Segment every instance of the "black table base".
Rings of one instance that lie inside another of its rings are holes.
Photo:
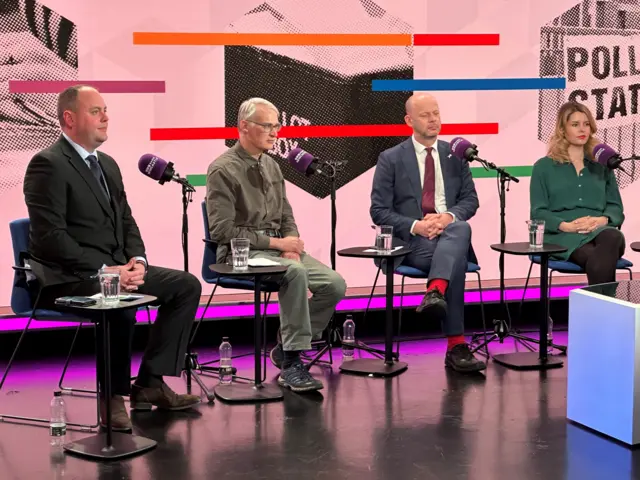
[[[279,386],[264,384],[247,384],[234,383],[227,385],[217,385],[214,390],[215,394],[220,400],[232,403],[250,402],[252,403],[273,401],[283,399],[284,395],[282,390]]]
[[[369,351],[375,354],[384,354],[384,359],[373,358],[361,359],[355,359],[345,362],[340,367],[340,371],[345,372],[367,375],[387,377],[399,374],[405,371],[408,367],[407,363],[399,361],[393,351],[393,313],[394,281],[394,259],[403,258],[411,252],[410,248],[406,247],[387,253],[368,252],[372,247],[354,247],[339,251],[338,255],[346,257],[363,258],[376,258],[385,261],[386,288],[385,295],[386,302],[385,313],[385,342],[384,351],[377,350],[357,342],[359,345],[355,347]]]
[[[507,367],[520,370],[544,370],[552,368],[559,368],[563,366],[563,361],[556,357],[548,356],[548,324],[549,312],[548,279],[548,262],[551,255],[564,252],[567,248],[553,244],[545,244],[538,248],[531,248],[528,242],[517,242],[490,245],[491,249],[503,253],[514,255],[538,255],[540,259],[540,300],[541,312],[539,318],[539,340],[529,339],[521,335],[508,332],[507,335],[519,339],[538,343],[539,348],[538,352],[520,352],[492,355],[494,361]],[[476,348],[481,348],[481,345]]]
[[[106,401],[106,433],[102,433],[63,445],[63,449],[67,452],[91,459],[108,460],[123,458],[140,454],[156,447],[158,443],[153,440],[143,437],[113,432],[112,428],[111,407],[111,401]],[[104,398],[112,398],[111,390],[110,323],[108,312],[120,311],[152,304],[157,298],[146,294],[141,299],[130,302],[120,302],[117,306],[107,307],[100,304],[87,307],[66,307],[70,309],[99,312],[100,318],[96,323],[97,327],[102,329],[103,343],[103,358],[96,357],[96,370],[99,371],[99,364],[101,360],[104,365],[103,381],[104,391],[97,395],[99,403],[100,395]]]
[[[407,362],[395,361],[389,364],[385,363],[384,360],[372,358],[365,358],[363,359],[355,359],[341,363],[340,370],[344,372],[364,375],[368,375],[384,377],[388,377],[403,373],[408,367]]]
[[[561,368],[563,365],[563,361],[556,357],[547,355],[543,361],[538,352],[516,352],[514,353],[497,354],[492,356],[493,360],[497,363],[517,370],[543,370],[555,368]]]
[[[231,266],[224,264],[210,265],[210,269],[218,274],[230,277],[253,277],[255,285],[254,292],[254,378],[252,383],[235,383],[235,375],[233,383],[226,385],[219,385],[214,389],[214,393],[220,400],[231,403],[252,403],[281,400],[284,396],[282,389],[276,385],[262,384],[262,368],[261,361],[262,353],[261,348],[262,342],[261,338],[262,334],[261,295],[261,285],[265,276],[283,275],[288,268],[282,265],[266,267],[250,267],[245,271],[235,271]]]
[[[121,459],[134,456],[143,453],[156,447],[158,443],[151,439],[130,434],[113,432],[111,435],[111,445],[107,447],[106,438],[106,434],[100,434],[65,444],[63,448],[68,453],[99,460],[112,460]]]

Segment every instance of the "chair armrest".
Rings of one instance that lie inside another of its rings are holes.
[[[30,267],[22,266],[12,266],[13,270],[15,271],[26,272],[30,272],[31,270],[31,268]]]
[[[203,239],[203,242],[207,244],[214,245],[216,244],[216,242],[210,239]]]

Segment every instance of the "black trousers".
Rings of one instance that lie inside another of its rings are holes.
[[[616,263],[621,258],[624,253],[625,247],[625,239],[623,235],[618,229],[608,228],[603,230],[590,242],[580,247],[573,252],[569,258],[569,260],[583,268],[586,272],[589,285],[614,282],[616,279]]]
[[[159,307],[156,321],[151,327],[149,340],[143,355],[139,371],[159,376],[179,376],[184,363],[187,347],[201,294],[201,285],[198,279],[190,273],[159,267],[149,266],[143,284],[136,292],[156,296]],[[130,389],[132,342],[136,308],[122,312],[112,312],[110,320],[112,394],[117,395],[129,395]],[[101,291],[98,282],[93,280],[60,286],[47,287],[43,291],[39,308],[53,307],[56,297],[74,295],[79,296],[92,295]],[[101,329],[97,329],[97,355],[100,360],[103,356],[103,341]],[[103,368],[99,368],[98,375],[102,388]]]

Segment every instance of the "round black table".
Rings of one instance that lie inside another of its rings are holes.
[[[394,280],[394,259],[401,258],[409,254],[412,250],[406,246],[387,253],[381,253],[372,247],[354,247],[337,251],[338,255],[346,257],[386,259],[385,271],[386,279],[386,311],[384,360],[375,358],[355,359],[343,363],[340,367],[341,371],[387,377],[401,373],[407,369],[408,363],[393,359],[393,312]]]
[[[111,409],[111,401],[106,401],[106,433],[100,433],[96,435],[68,443],[63,446],[64,450],[70,453],[89,458],[109,460],[120,459],[142,453],[155,448],[158,442],[145,437],[124,433],[112,432]],[[97,371],[99,371],[97,362],[104,361],[104,377],[103,381],[105,398],[111,398],[111,370],[110,347],[110,324],[112,317],[109,312],[125,310],[150,305],[158,299],[150,295],[144,295],[140,298],[130,301],[120,301],[116,306],[103,306],[100,301],[93,306],[56,305],[56,310],[68,310],[92,320],[103,332],[103,359],[96,357]],[[98,403],[101,394],[96,394]]]
[[[261,335],[262,331],[261,326],[262,322],[261,309],[261,284],[266,276],[275,277],[280,276],[286,272],[288,267],[283,265],[260,267],[250,267],[246,270],[235,270],[232,265],[222,264],[213,264],[208,267],[222,276],[229,278],[242,278],[253,277],[255,285],[254,294],[254,345],[255,365],[254,380],[252,384],[233,382],[227,385],[219,385],[214,388],[215,395],[222,400],[229,402],[257,402],[278,400],[283,399],[283,392],[279,386],[263,384],[261,380],[262,376],[261,369]]]
[[[559,245],[545,243],[542,247],[534,248],[530,247],[529,242],[512,242],[514,243],[494,244],[490,246],[492,250],[511,255],[534,255],[540,257],[540,296],[541,302],[539,352],[519,352],[495,355],[491,357],[499,364],[516,369],[535,369],[539,370],[562,367],[563,363],[558,357],[548,357],[547,346],[549,301],[548,294],[548,263],[550,255],[565,252],[566,248]]]
[[[633,251],[638,252],[640,252],[640,242],[632,242],[630,245],[630,247]]]

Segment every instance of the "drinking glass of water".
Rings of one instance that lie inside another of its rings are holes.
[[[248,268],[249,251],[250,243],[249,239],[243,238],[235,238],[231,240],[232,260],[232,265],[234,270],[241,271],[247,270]]]
[[[99,280],[102,297],[102,304],[105,306],[117,306],[119,302],[120,286],[120,272],[116,269],[107,267],[101,269],[99,272]]]
[[[393,227],[385,225],[376,226],[376,235],[375,248],[381,253],[389,253],[392,249]]]
[[[544,236],[545,222],[542,220],[528,220],[526,223],[528,224],[529,238],[529,242],[530,248],[542,248],[543,244]]]

